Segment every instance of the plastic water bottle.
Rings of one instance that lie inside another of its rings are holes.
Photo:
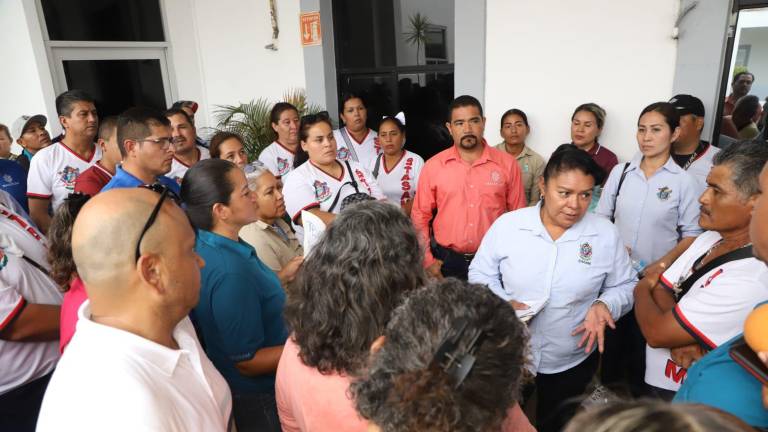
[[[631,257],[631,265],[633,269],[638,275],[642,274],[644,270],[647,265],[644,260],[635,257]]]

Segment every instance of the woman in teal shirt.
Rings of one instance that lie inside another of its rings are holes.
[[[260,261],[254,249],[237,236],[242,227],[255,221],[254,194],[248,187],[244,172],[231,162],[220,159],[202,160],[189,169],[182,182],[181,193],[189,219],[197,230],[196,252],[206,261],[201,273],[200,301],[193,311],[193,320],[210,359],[227,381],[233,394],[233,412],[238,431],[280,431],[274,396],[275,373],[287,334],[282,312],[286,297],[276,274]]]

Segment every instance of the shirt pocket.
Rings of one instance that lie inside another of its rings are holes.
[[[485,184],[480,186],[480,201],[481,209],[485,212],[497,215],[503,213],[506,209],[506,195],[507,189],[505,184]]]

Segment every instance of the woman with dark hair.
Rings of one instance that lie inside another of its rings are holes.
[[[404,149],[406,136],[405,132],[404,115],[402,120],[396,116],[386,116],[379,124],[379,133],[378,138],[381,145],[381,152],[374,160],[369,169],[389,201],[399,205],[409,216],[413,202],[420,172],[424,164],[424,160],[418,155]]]
[[[210,139],[209,146],[210,157],[216,159],[222,159],[227,160],[235,164],[240,168],[244,168],[248,161],[247,155],[244,149],[242,138],[237,133],[223,131],[219,131]]]
[[[347,93],[342,96],[340,117],[345,126],[333,131],[337,144],[337,159],[342,161],[351,160],[358,162],[365,167],[369,167],[380,152],[380,147],[377,141],[378,136],[376,131],[369,129],[367,125],[367,108],[363,99],[360,95],[353,93]]]
[[[598,139],[604,127],[606,116],[606,111],[601,107],[594,103],[586,103],[579,106],[575,109],[571,119],[571,143],[590,154],[595,161],[606,173],[610,173],[614,166],[618,164],[618,158],[613,152],[599,143]]]
[[[613,221],[618,229],[623,243],[630,253],[635,271],[640,274],[649,263],[648,270],[661,273],[661,266],[669,267],[688,247],[702,231],[698,224],[699,212],[699,187],[695,177],[675,163],[671,155],[672,142],[676,140],[680,133],[678,112],[674,106],[666,102],[658,102],[647,106],[641,113],[638,120],[637,139],[640,152],[631,161],[614,167],[605,185],[595,213]],[[603,383],[629,392],[638,397],[645,394],[645,341],[635,320],[634,314],[629,314],[618,323],[617,330],[610,335],[608,345],[611,349],[603,359],[601,371]]]
[[[400,302],[403,294],[422,285],[425,280],[420,245],[414,229],[407,216],[394,205],[377,202],[365,202],[354,205],[339,215],[306,259],[294,284],[290,286],[285,312],[286,320],[293,333],[286,342],[277,373],[277,399],[283,431],[365,431],[366,423],[358,417],[347,391],[351,376],[367,363],[370,344],[383,332],[393,310]]]
[[[270,115],[270,125],[277,138],[259,154],[258,160],[268,167],[271,172],[279,178],[293,169],[294,165],[294,160],[299,144],[299,133],[300,121],[298,109],[290,103],[284,102],[279,102],[273,106]]]
[[[563,404],[582,395],[598,367],[598,351],[602,354],[605,328],[630,310],[636,278],[631,269],[629,257],[616,229],[608,220],[587,212],[594,185],[602,180],[603,171],[588,153],[566,144],[553,153],[538,184],[543,197],[538,205],[506,213],[497,219],[486,234],[469,269],[469,281],[486,285],[497,295],[511,304],[522,319],[529,320],[531,363],[530,367],[537,375],[535,381],[537,396],[537,427],[539,431],[558,431],[575,412],[576,406]]]
[[[385,332],[371,346],[370,366],[350,387],[358,412],[376,427],[367,429],[386,432],[427,431],[512,431],[521,432],[534,430],[516,403],[519,397],[525,363],[526,337],[524,327],[508,304],[483,287],[449,278],[408,294],[403,304],[395,310]],[[472,362],[467,370],[462,368],[468,360]]]
[[[760,109],[760,101],[757,95],[745,95],[737,101],[732,114],[731,119],[737,131],[737,138],[741,140],[749,140],[757,137],[760,132],[754,120]]]
[[[63,352],[74,334],[78,318],[77,313],[80,305],[88,298],[82,281],[77,274],[77,269],[73,259],[71,246],[72,230],[76,218],[83,205],[90,199],[89,195],[75,193],[68,196],[63,203],[54,213],[48,233],[48,260],[51,266],[50,275],[60,288],[64,295],[61,308],[60,333],[60,352]]]
[[[327,226],[340,211],[342,202],[351,195],[366,194],[376,199],[386,199],[372,174],[359,163],[352,160],[336,160],[336,140],[329,118],[323,113],[301,117],[300,140],[302,152],[296,155],[295,164],[308,160],[289,173],[284,179],[284,192],[287,212],[296,226],[301,225],[301,211],[306,210],[319,217]]]
[[[529,206],[536,204],[540,198],[540,192],[538,188],[538,178],[542,175],[545,164],[544,158],[526,145],[525,141],[530,131],[527,115],[521,110],[512,108],[502,115],[500,133],[504,141],[498,144],[496,148],[509,154],[516,158],[522,174],[522,180],[526,198]]]
[[[253,192],[249,189],[244,172],[231,162],[218,159],[207,159],[191,167],[181,183],[181,195],[188,217],[198,233],[195,250],[206,263],[201,272],[200,301],[193,311],[193,317],[209,358],[227,381],[233,394],[233,414],[238,431],[280,431],[274,395],[275,373],[287,334],[282,314],[285,296],[278,277],[260,261],[254,249],[237,236],[241,229],[256,220]]]

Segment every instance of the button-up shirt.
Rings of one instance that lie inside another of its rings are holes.
[[[581,335],[572,336],[573,330],[583,322],[591,305],[598,299],[607,306],[613,318],[617,319],[629,311],[633,304],[633,290],[636,280],[631,267],[629,257],[614,226],[604,218],[589,213],[553,241],[540,219],[541,206],[537,205],[503,215],[491,226],[469,268],[469,281],[486,285],[497,295],[505,300],[545,299],[546,303],[530,323],[529,329],[533,371],[549,374],[565,371],[579,364],[590,355],[578,346]]]
[[[273,271],[277,272],[292,259],[303,254],[303,247],[291,229],[285,221],[281,219],[277,219],[271,226],[262,221],[258,220],[242,228],[239,234],[242,239],[255,248],[257,254],[260,260]]]
[[[546,163],[543,157],[526,145],[520,153],[515,157],[521,170],[521,175],[523,186],[527,201],[529,206],[536,204],[540,199],[540,193],[538,184],[538,180],[543,174]],[[494,147],[501,151],[508,152],[506,142],[502,142]]]
[[[285,294],[275,273],[263,264],[252,247],[241,240],[235,241],[212,232],[199,229],[195,250],[206,262],[201,272],[200,300],[193,312],[197,327],[206,345],[206,351],[214,364],[228,382],[234,394],[274,394],[275,373],[250,377],[241,374],[236,367],[237,363],[252,359],[257,351],[262,348],[283,345],[287,337],[287,331],[283,317]]]
[[[88,300],[80,307],[77,330],[55,371],[46,391],[37,425],[37,431],[75,430],[80,431],[224,431],[229,429],[232,398],[226,383],[205,355],[200,345],[191,322],[186,317],[174,328],[173,337],[179,348],[172,349],[123,330],[97,323],[91,320],[90,304]]]
[[[615,223],[626,246],[631,249],[633,257],[649,264],[658,260],[675,247],[681,237],[697,237],[702,231],[698,224],[700,212],[698,200],[699,187],[695,178],[676,164],[672,157],[648,179],[640,168],[642,154],[638,154],[628,165],[626,176],[617,199],[617,189],[625,164],[617,165],[611,173],[605,185],[595,213],[609,219],[615,208]]]
[[[525,207],[527,203],[522,184],[520,170],[514,158],[507,154],[489,146],[483,141],[484,148],[480,157],[471,164],[462,160],[455,146],[442,151],[427,161],[421,173],[412,210],[411,217],[425,248],[425,266],[429,266],[436,261],[429,248],[429,224],[433,217],[433,211],[438,210],[433,222],[432,228],[437,244],[460,253],[475,253],[485,233],[494,221],[505,212]]]

